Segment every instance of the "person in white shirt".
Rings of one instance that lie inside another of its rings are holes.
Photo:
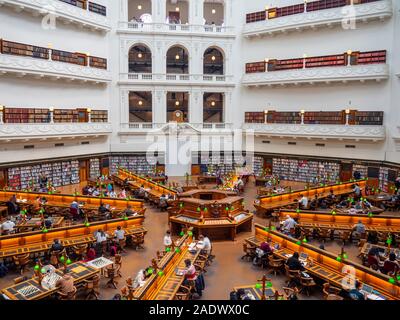
[[[122,228],[121,226],[118,226],[116,230],[114,232],[114,237],[118,240],[123,240],[125,237],[125,232]]]
[[[100,244],[104,242],[105,241],[107,241],[107,236],[104,232],[103,230],[99,229],[95,234],[95,238],[97,243]]]
[[[164,246],[166,247],[170,247],[172,244],[172,240],[170,231],[168,230],[165,235],[164,238]]]
[[[299,204],[301,209],[306,209],[308,206],[308,198],[306,196],[302,195],[300,195],[301,197],[300,201],[299,199]]]
[[[8,219],[1,225],[1,229],[3,234],[8,234],[13,232],[15,225],[15,224],[10,218],[6,218]]]
[[[133,289],[136,289],[143,286],[146,282],[146,278],[145,271],[144,269],[141,269],[138,273],[133,283]]]
[[[115,191],[111,191],[109,194],[109,197],[112,198],[117,198],[117,195]]]
[[[205,236],[201,235],[199,235],[199,240],[197,243],[196,247],[201,250],[205,252],[206,254],[210,254],[211,252],[211,243],[209,238]]]
[[[288,232],[292,229],[297,225],[297,222],[289,215],[287,215],[286,218],[287,218],[283,223],[283,230]]]

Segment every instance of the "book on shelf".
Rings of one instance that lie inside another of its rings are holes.
[[[0,45],[1,53],[6,54],[22,56],[41,59],[49,59],[49,50],[46,48],[31,45],[14,42],[9,41],[2,39],[0,39]]]
[[[302,69],[304,65],[303,64],[303,59],[301,58],[297,58],[293,59],[288,59],[282,60],[272,59],[268,61],[268,71],[276,71],[285,70],[298,69]]]
[[[246,14],[246,23],[251,23],[266,20],[266,12],[265,10],[263,11],[255,12]]]
[[[317,57],[309,57],[305,59],[305,64],[306,68],[323,67],[339,66],[343,66],[346,65],[346,59],[347,55],[343,54],[338,55],[321,56]]]
[[[106,110],[92,110],[91,115],[91,121],[94,122],[108,122],[108,111]]]
[[[87,7],[87,1],[85,0],[58,0],[68,4],[75,6],[82,9],[86,9]]]
[[[87,64],[87,58],[86,54],[79,53],[75,53],[52,49],[51,57],[53,61],[57,61],[74,64],[84,66],[88,65]]]
[[[107,15],[107,11],[105,6],[92,2],[89,2],[89,11],[105,16]]]
[[[42,109],[20,108],[10,108],[6,107],[4,110],[4,122],[7,123],[46,123],[50,122],[50,118],[49,109]]]
[[[319,0],[321,1],[317,1],[307,2],[306,11],[308,12],[322,10],[340,7],[346,6],[348,4],[346,0]]]
[[[110,163],[111,165],[110,170],[112,174],[116,174],[118,170],[118,167],[124,168],[130,171],[139,175],[153,175],[156,170],[156,165],[157,161],[155,157],[149,158],[145,156],[112,156],[110,159]]]
[[[245,112],[245,123],[264,123],[265,121],[265,113],[263,112]]]
[[[89,174],[90,178],[96,178],[100,176],[101,175],[100,166],[100,159],[96,158],[94,158],[89,160],[90,165],[89,170]]]
[[[107,59],[103,58],[96,57],[90,56],[89,59],[89,63],[90,67],[92,67],[102,69],[107,69]]]
[[[246,63],[246,73],[254,73],[265,72],[266,68],[266,66],[265,68],[266,62],[264,61],[260,61],[262,62],[258,62]]]

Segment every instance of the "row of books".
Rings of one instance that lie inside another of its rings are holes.
[[[306,11],[310,12],[329,9],[334,8],[342,7],[350,4],[349,0],[320,0],[318,1],[306,2],[283,7],[270,8],[262,11],[251,13],[246,14],[246,23],[251,23],[261,21],[268,19],[272,19],[290,15],[300,14]],[[367,3],[372,2],[379,1],[381,0],[353,0],[352,2],[354,5]]]
[[[297,124],[301,123],[301,116],[300,112],[277,112],[269,109],[267,115],[263,112],[245,112],[245,123],[265,123],[265,119],[269,123],[276,123]],[[323,111],[311,112],[309,111],[305,112],[303,116],[304,124],[345,124],[347,116],[346,111],[342,110],[343,111]],[[384,113],[383,111],[364,111],[350,110],[348,117],[348,124],[353,125],[382,125]]]
[[[89,160],[89,174],[90,178],[96,178],[100,176],[101,175],[100,166],[100,161],[98,158],[94,158]]]
[[[96,3],[90,2],[89,2],[86,0],[58,0],[60,1],[77,7],[83,9],[87,9],[92,12],[105,16],[106,16],[106,7]]]
[[[254,73],[265,72],[265,70],[272,71],[288,70],[308,68],[343,66],[346,66],[349,60],[350,65],[361,65],[369,64],[386,63],[387,51],[385,50],[379,50],[377,51],[362,52],[356,51],[351,53],[350,55],[347,53],[331,55],[302,58],[282,59],[284,60],[270,59],[266,61],[245,63],[245,69],[246,73]]]
[[[103,58],[89,56],[83,53],[75,53],[52,49],[45,48],[31,45],[8,41],[0,38],[0,52],[4,54],[23,56],[34,58],[45,59],[49,59],[50,51],[51,49],[51,58],[53,61],[57,61],[84,66],[88,66],[96,68],[107,69],[107,59]],[[89,65],[88,61],[89,58]]]
[[[130,171],[140,175],[152,175],[156,172],[156,168],[157,160],[155,157],[151,157],[141,156],[114,156],[110,157],[110,174],[116,174],[119,167],[127,169]]]

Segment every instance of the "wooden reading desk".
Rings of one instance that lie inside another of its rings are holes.
[[[25,281],[13,285],[2,290],[2,292],[6,299],[15,300],[36,300],[43,299],[50,296],[58,291],[57,287],[50,288],[42,286],[42,285],[37,278],[32,278]],[[100,271],[82,262],[76,262],[68,265],[69,273],[73,277],[75,286],[79,284],[85,280],[94,277]],[[59,268],[55,272],[58,276],[62,277],[63,273]]]
[[[125,231],[125,235],[144,235],[148,232],[142,227],[144,216],[135,216],[91,223],[89,226],[81,224],[65,227],[50,229],[46,232],[41,231],[37,231],[22,233],[8,235],[0,237],[0,258],[10,257],[28,253],[44,252],[50,249],[54,239],[59,239],[64,247],[68,247],[81,244],[91,243],[95,242],[94,233],[100,229],[104,231],[111,237],[118,226],[121,226]]]
[[[352,187],[355,183],[359,184],[360,188],[364,188],[366,184],[366,180],[358,180],[360,181],[342,183],[338,184],[334,184],[321,187],[316,187],[303,190],[286,193],[279,194],[272,196],[262,196],[254,202],[254,206],[259,213],[265,213],[271,211],[275,209],[296,203],[295,200],[299,200],[301,195],[308,196],[309,200],[317,194],[319,198],[324,198],[329,196],[331,189],[335,195],[341,195],[348,194],[354,192]]]
[[[255,224],[255,235],[247,239],[246,242],[258,248],[263,241],[268,241],[274,245],[279,244],[279,249],[274,251],[274,255],[285,260],[295,252],[303,253],[307,254],[309,259],[305,267],[306,271],[310,274],[314,276],[330,283],[337,287],[342,288],[342,284],[349,276],[352,269],[356,278],[361,282],[373,287],[376,290],[386,299],[393,300],[400,300],[400,284],[396,283],[393,284],[389,282],[390,277],[375,271],[362,265],[346,259],[340,261],[336,260],[338,256],[324,250],[318,248],[307,243],[303,243],[296,239],[287,236],[277,231],[267,231],[267,228],[259,224]]]

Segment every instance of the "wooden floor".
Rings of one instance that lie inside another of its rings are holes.
[[[238,286],[252,284],[256,284],[257,279],[261,278],[264,272],[258,267],[253,266],[251,262],[246,262],[241,260],[242,252],[242,244],[245,238],[252,235],[253,231],[249,232],[240,233],[235,241],[224,241],[216,242],[211,239],[213,246],[213,253],[217,256],[205,276],[205,281],[206,287],[202,299],[212,299],[225,300],[229,299],[229,293],[234,286]],[[163,237],[165,232],[168,228],[168,214],[149,207],[148,206],[144,225],[148,232],[145,239],[145,249],[135,251],[130,249],[125,253],[123,253],[123,261],[122,270],[123,278],[118,280],[118,290],[107,288],[105,286],[106,282],[105,278],[101,280],[101,299],[111,299],[115,294],[120,293],[120,289],[125,285],[125,279],[129,276],[134,278],[140,269],[150,266],[151,259],[155,257],[156,251],[163,248]],[[245,189],[244,197],[245,199],[245,208],[254,211],[253,202],[257,194],[257,190],[251,178]],[[0,289],[12,284],[13,279],[19,276],[15,273],[10,273],[5,277],[0,279]],[[273,286],[280,291],[286,279],[283,275],[272,276]],[[339,242],[333,241],[325,244],[325,249],[337,254],[341,251]],[[348,245],[346,248],[349,258],[355,261],[360,261],[357,257],[358,251],[355,246]],[[315,290],[310,297],[301,294],[299,299],[322,299],[322,293]],[[68,193],[74,192],[75,188],[79,192],[84,185],[64,187],[62,191]],[[267,224],[269,220],[254,216],[254,223]],[[304,188],[304,184],[300,183],[289,183],[294,189],[299,188]],[[33,275],[33,268],[31,268],[24,274],[29,277]],[[178,179],[170,178],[170,181],[184,182],[184,179]]]

